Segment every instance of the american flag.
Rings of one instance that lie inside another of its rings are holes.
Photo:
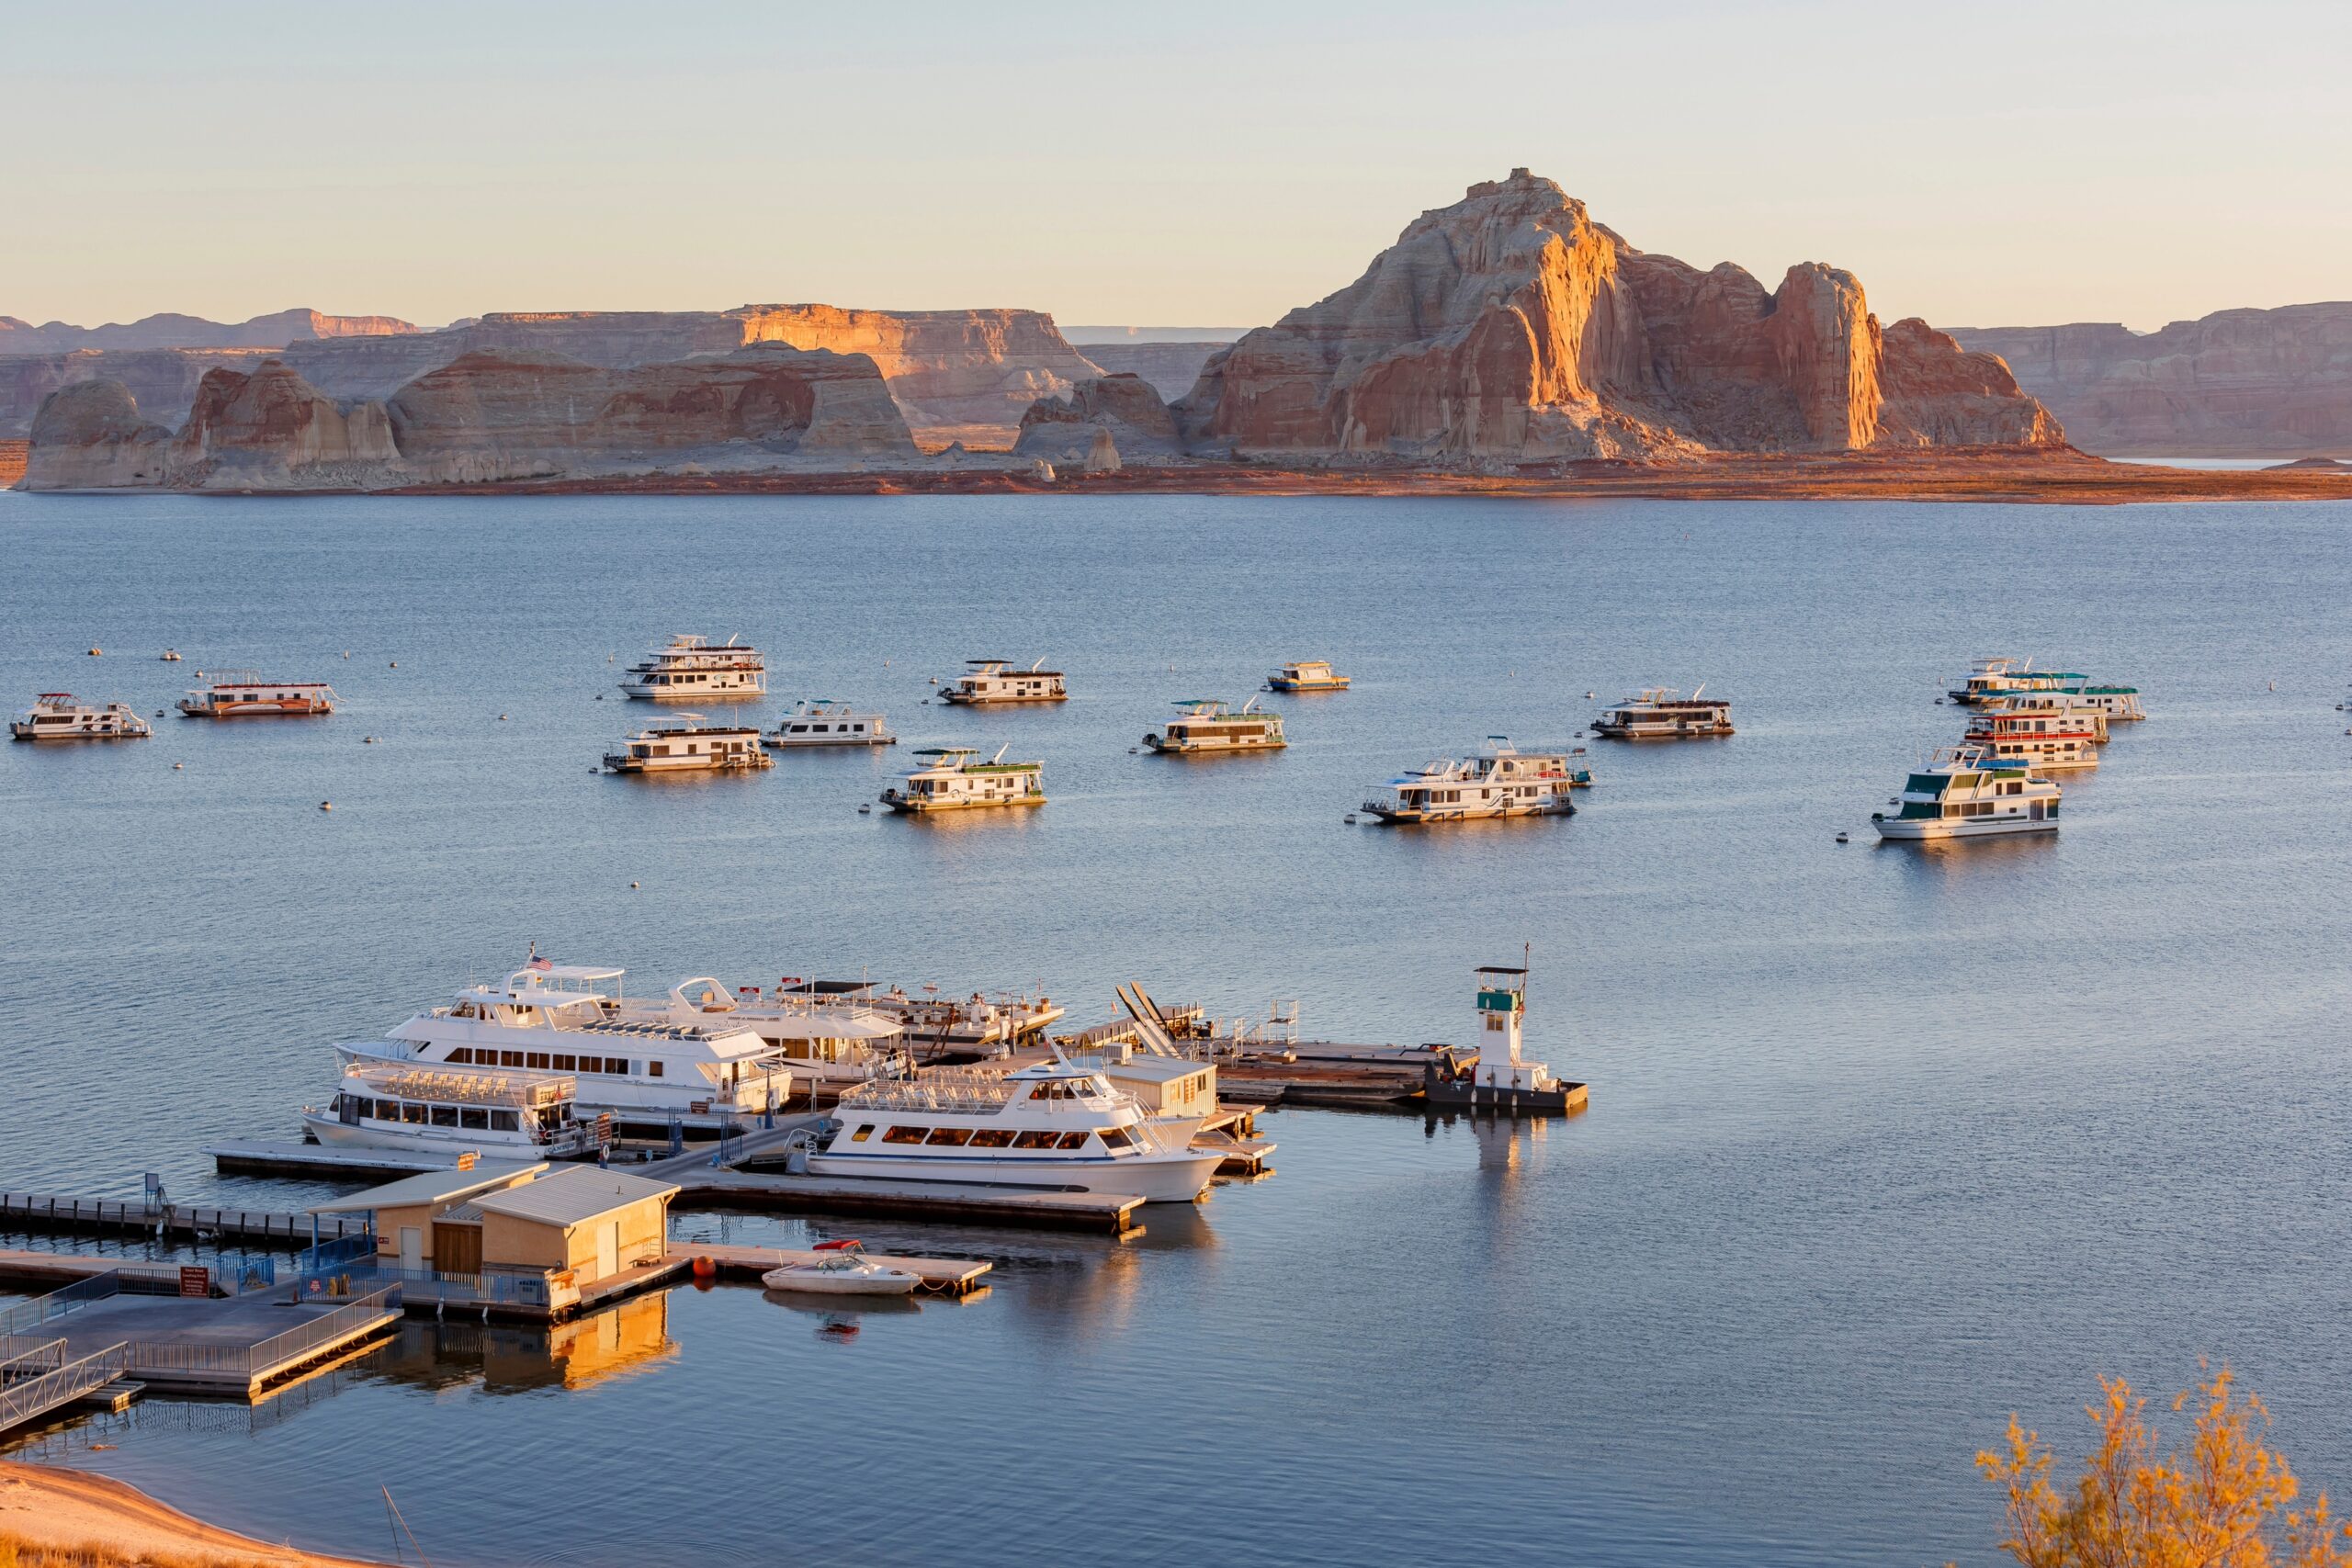
[[[554,966],[550,959],[534,956],[526,966],[531,970],[540,972],[550,972]]]

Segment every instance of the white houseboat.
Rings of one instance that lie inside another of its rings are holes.
[[[797,703],[792,713],[763,737],[763,744],[772,749],[811,747],[873,746],[895,744],[897,738],[888,728],[881,713],[858,713],[850,705],[829,699],[817,699]]]
[[[1266,677],[1266,685],[1272,691],[1287,693],[1322,692],[1346,690],[1351,678],[1336,673],[1331,664],[1323,660],[1295,660],[1287,662]]]
[[[2144,719],[2146,716],[2139,699],[2137,687],[2077,683],[2061,685],[2052,689],[2070,698],[2077,705],[2099,709],[2113,722],[2126,722]]]
[[[492,1067],[576,1075],[581,1113],[610,1112],[622,1128],[714,1128],[783,1107],[795,1081],[791,1065],[777,1047],[734,1016],[726,987],[703,976],[683,982],[657,1000],[630,999],[605,990],[625,974],[619,967],[557,965],[537,960],[499,984],[473,987],[458,993],[453,1003],[413,1016],[379,1041],[338,1044],[337,1053],[345,1063]]]
[[[724,699],[740,700],[761,697],[766,689],[763,657],[752,647],[739,645],[733,637],[724,646],[713,646],[702,636],[676,633],[664,647],[658,648],[625,671],[619,687],[628,697],[663,700]]]
[[[428,1152],[476,1152],[493,1158],[542,1159],[573,1157],[593,1153],[600,1142],[597,1125],[576,1119],[574,1077],[559,1073],[379,1065],[347,1066],[337,1093],[323,1109],[305,1108],[301,1117],[308,1135],[321,1144]]]
[[[2096,768],[2099,761],[2098,743],[2103,738],[2104,719],[2061,709],[2005,705],[1996,708],[1980,708],[1971,718],[1963,742],[1983,748],[1996,761],[2017,761],[2043,772]]]
[[[2067,728],[2089,729],[2099,745],[2109,741],[2111,714],[2107,708],[2085,703],[2072,693],[2062,691],[2026,691],[2007,694],[1981,705],[1976,705],[1969,721],[1969,739],[1976,739],[1976,729],[1988,715],[1999,713],[2024,713],[2064,720]]]
[[[925,748],[911,753],[917,763],[900,783],[885,788],[879,799],[896,812],[919,815],[965,809],[1041,806],[1046,801],[1042,785],[1042,761],[1003,761],[1003,748],[992,759],[980,762],[978,750],[968,748]]]
[[[1042,659],[1027,670],[1012,670],[1005,660],[967,660],[967,672],[942,690],[942,699],[952,704],[978,705],[1017,703],[1057,702],[1068,699],[1063,673],[1042,669]]]
[[[1882,839],[1900,840],[1939,840],[2057,830],[2062,792],[2057,783],[2034,775],[2023,760],[1996,758],[1983,747],[1964,746],[1938,751],[1929,763],[1909,773],[1895,816],[1873,812],[1871,821]]]
[[[655,773],[756,770],[773,767],[773,761],[762,749],[760,733],[755,728],[705,725],[697,714],[678,714],[676,723],[652,726],[625,739],[619,750],[605,753],[603,766],[616,773]]]
[[[845,1089],[877,1077],[901,1076],[914,1066],[904,1024],[882,1010],[851,998],[811,995],[782,984],[775,987],[737,987],[732,1001],[707,996],[699,1003],[703,1014],[732,1012],[733,1021],[761,1035],[788,1064],[796,1084],[806,1089],[812,1100],[830,1099]]]
[[[1556,748],[1521,752],[1502,736],[1491,736],[1486,749],[1464,760],[1441,759],[1416,772],[1386,781],[1386,794],[1366,800],[1360,808],[1385,824],[1408,825],[1481,818],[1574,814],[1572,790],[1592,782],[1582,748]]]
[[[185,716],[203,717],[223,717],[265,716],[308,716],[331,714],[337,697],[333,688],[324,682],[266,681],[254,671],[217,671],[211,686],[189,691],[176,705]]]
[[[1647,688],[1634,697],[1624,699],[1603,712],[1593,727],[1596,733],[1608,738],[1630,739],[1733,735],[1729,701],[1702,699],[1704,684],[1686,699],[1675,689]]]
[[[915,996],[899,985],[881,989],[867,980],[788,979],[782,982],[781,994],[807,998],[820,1008],[868,1010],[896,1022],[903,1032],[904,1043],[923,1058],[1001,1055],[1012,1047],[1040,1039],[1068,1010],[1042,992],[985,994],[977,991],[964,998],[940,996],[936,985],[924,985]]]
[[[1134,1097],[1116,1090],[1098,1073],[1057,1056],[1047,1061],[1001,1076],[972,1070],[939,1070],[911,1081],[876,1081],[843,1095],[830,1131],[807,1158],[812,1174],[995,1183],[1140,1196],[1153,1201],[1192,1201],[1200,1196],[1224,1156],[1216,1151],[1193,1153],[1188,1143],[1162,1137]]]
[[[91,739],[147,738],[153,733],[149,723],[125,704],[112,701],[102,705],[77,703],[70,693],[44,693],[38,695],[33,705],[15,716],[9,728],[13,739],[26,741]]]
[[[1963,705],[1978,705],[2013,693],[2059,690],[2086,683],[2087,677],[2078,672],[2034,671],[2031,660],[1990,658],[1977,660],[1963,683],[1946,693],[1951,700]]]
[[[1282,716],[1256,710],[1254,697],[1238,711],[1231,710],[1225,702],[1212,699],[1189,699],[1174,704],[1181,716],[1169,722],[1162,732],[1147,733],[1143,743],[1155,753],[1189,754],[1281,749],[1286,746]]]

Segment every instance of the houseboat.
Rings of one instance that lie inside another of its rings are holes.
[[[1270,690],[1286,693],[1337,691],[1348,689],[1351,679],[1335,672],[1330,663],[1323,660],[1298,660],[1286,663],[1266,677],[1266,684]]]
[[[739,645],[732,636],[724,646],[712,646],[704,637],[675,633],[665,647],[657,648],[626,671],[619,687],[628,697],[659,700],[727,699],[739,700],[761,697],[766,689],[763,657],[753,648]]]
[[[850,705],[829,699],[817,699],[797,703],[792,713],[763,737],[763,745],[775,750],[804,747],[878,746],[895,744],[897,738],[889,730],[881,713],[858,713]]]
[[[1521,751],[1501,736],[1491,736],[1486,749],[1464,760],[1440,759],[1420,770],[1386,781],[1386,794],[1366,800],[1360,808],[1386,825],[1411,825],[1481,818],[1574,814],[1571,790],[1592,781],[1581,747]]]
[[[1281,749],[1287,746],[1281,716],[1255,710],[1253,698],[1236,712],[1221,700],[1190,699],[1174,704],[1181,716],[1169,722],[1163,732],[1147,733],[1143,743],[1153,751],[1167,754],[1189,754]]]
[[[499,983],[465,988],[449,1004],[417,1014],[378,1041],[338,1044],[338,1056],[348,1065],[494,1068],[576,1075],[579,1113],[610,1113],[621,1130],[642,1129],[658,1135],[672,1124],[706,1130],[740,1122],[785,1105],[792,1091],[795,1074],[784,1053],[736,1016],[731,995],[718,980],[700,976],[682,982],[657,1000],[631,999],[618,994],[619,967],[560,965],[536,959]]]
[[[760,731],[753,728],[705,725],[699,715],[679,714],[679,723],[652,726],[627,738],[619,750],[605,753],[603,766],[616,773],[657,773],[755,770],[773,767],[773,760],[762,750]]]
[[[2139,721],[2146,717],[2135,686],[2081,684],[2061,684],[2052,690],[2071,698],[2076,705],[2099,709],[2113,722]]]
[[[569,1074],[379,1065],[347,1066],[338,1091],[324,1109],[305,1108],[302,1117],[307,1137],[321,1144],[422,1152],[474,1152],[493,1158],[534,1160],[575,1157],[594,1153],[601,1142],[598,1123],[580,1122],[575,1113],[575,1079]]]
[[[1063,701],[1068,697],[1063,673],[1042,669],[1042,659],[1027,670],[1012,670],[1007,660],[972,660],[967,661],[967,672],[943,689],[941,694],[945,703],[974,705]]]
[[[703,1012],[732,1010],[733,1021],[761,1036],[789,1066],[795,1084],[806,1089],[812,1100],[830,1100],[849,1087],[879,1077],[904,1076],[914,1065],[904,1023],[882,1010],[854,999],[814,996],[780,983],[776,987],[737,987],[731,1004],[713,1000]]]
[[[309,716],[331,714],[337,697],[333,688],[324,682],[265,681],[254,671],[217,671],[210,687],[188,691],[176,705],[185,716],[213,718],[260,716]]]
[[[1702,685],[1686,699],[1677,690],[1650,688],[1605,710],[1593,726],[1595,733],[1607,738],[1630,739],[1733,735],[1728,700],[1704,700]]]
[[[1003,748],[988,761],[978,761],[979,753],[971,748],[925,748],[911,753],[917,764],[899,784],[884,788],[879,799],[895,812],[918,815],[974,808],[1042,806],[1046,801],[1042,785],[1042,761],[1003,761]]]
[[[45,693],[38,694],[33,705],[15,716],[9,728],[13,739],[23,741],[93,739],[145,738],[153,734],[149,723],[126,705],[117,701],[99,705],[77,703],[70,693]]]
[[[1895,816],[1873,812],[1871,821],[1882,839],[1898,840],[1965,839],[2057,830],[2062,792],[2057,783],[2035,775],[2023,759],[1999,759],[1979,745],[1939,750],[1928,764],[1909,773]]]
[[[806,1162],[811,1174],[991,1183],[1140,1196],[1151,1201],[1193,1201],[1204,1192],[1224,1155],[1192,1151],[1188,1143],[1162,1137],[1134,1097],[1115,1090],[1098,1072],[1074,1065],[1057,1054],[1045,1062],[1006,1074],[940,1069],[917,1080],[876,1081],[846,1092]]]
[[[1980,710],[1971,717],[1963,742],[1984,749],[1996,761],[2018,761],[2043,772],[2096,768],[2100,761],[2098,749],[2104,720],[2048,708],[2004,707]]]
[[[2105,744],[2109,739],[2110,713],[2105,708],[2085,703],[2069,692],[2027,691],[2007,694],[1975,707],[1969,720],[1969,739],[1977,739],[1977,728],[1991,714],[2028,714],[2064,721],[2066,728],[2090,729],[2098,744]]]
[[[787,979],[781,984],[785,995],[808,998],[818,1007],[868,1010],[896,1022],[903,1031],[904,1044],[925,1060],[1002,1055],[1015,1046],[1038,1041],[1068,1010],[1042,992],[988,995],[976,991],[967,998],[942,997],[936,985],[923,985],[917,996],[896,985],[884,989],[865,980]]]
[[[1965,705],[1978,705],[2013,693],[2059,690],[2086,683],[2087,677],[2078,672],[2034,671],[2031,660],[1990,658],[1977,660],[1964,682],[1946,694],[1953,702]]]

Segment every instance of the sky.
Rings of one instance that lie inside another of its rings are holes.
[[[421,3],[382,6],[0,3],[0,314],[93,324],[170,310],[230,321],[295,306],[433,323],[503,309],[709,309],[791,300],[897,309],[1029,306],[1069,322],[1252,326],[1343,286],[1416,215],[1521,164],[1555,179],[1633,244],[1703,265],[1733,260],[1772,285],[1792,263],[1825,261],[1857,273],[1883,320],[1918,314],[1941,326],[2120,320],[2143,330],[2220,309],[2352,298],[2352,6],[2273,4],[1480,4],[1468,1],[1125,5]]]

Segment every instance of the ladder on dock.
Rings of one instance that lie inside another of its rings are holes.
[[[121,1342],[70,1361],[65,1359],[66,1342],[62,1338],[31,1345],[20,1338],[0,1339],[0,1432],[4,1432],[83,1399],[111,1383],[120,1381],[129,1365],[130,1347]]]

